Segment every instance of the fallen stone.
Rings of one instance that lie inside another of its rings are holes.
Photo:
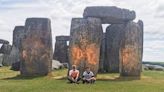
[[[148,64],[144,64],[145,70],[151,70],[164,71],[164,67],[159,65],[154,65]]]
[[[56,69],[60,69],[64,67],[62,63],[59,62],[61,61],[53,60],[52,61],[52,70]]]

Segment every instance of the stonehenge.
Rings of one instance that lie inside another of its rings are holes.
[[[50,73],[51,72],[52,62],[53,55],[52,54],[52,42],[51,27],[51,23],[49,19],[47,18],[27,18],[25,24],[24,37],[22,43],[21,49],[22,57],[21,57],[22,59],[20,65],[20,69],[21,75],[26,76],[31,76],[46,75]]]
[[[17,70],[18,71],[20,67],[20,63],[19,65],[21,57],[20,58],[21,54],[21,51],[20,53],[21,48],[21,44],[24,36],[24,26],[17,26],[14,28],[13,35],[13,42],[12,47],[9,58],[10,62],[12,62],[12,66],[11,69],[13,70]]]
[[[53,56],[53,59],[60,61],[60,63],[68,63],[69,62],[68,59],[68,49],[67,42],[69,42],[70,38],[69,40],[69,36],[56,36],[55,48]]]
[[[94,74],[97,75],[98,72],[103,73],[103,72],[110,73],[120,73],[120,76],[124,77],[129,76],[140,77],[141,73],[141,69],[143,52],[143,46],[144,24],[142,20],[140,20],[136,23],[133,21],[136,17],[136,13],[132,10],[124,9],[113,6],[91,6],[85,8],[82,18],[72,18],[70,30],[70,35],[64,36],[65,35],[56,36],[55,46],[53,54],[52,43],[51,24],[50,19],[46,18],[27,18],[24,26],[15,26],[13,33],[13,42],[12,47],[7,40],[0,39],[0,43],[4,44],[0,49],[0,67],[1,65],[1,61],[3,65],[12,65],[12,70],[20,70],[21,75],[25,76],[46,75],[50,73],[52,68],[52,58],[62,63],[69,63],[69,70],[72,65],[77,65],[77,67],[80,71],[81,76],[86,67],[90,67]],[[103,32],[103,24],[110,24]]]
[[[87,35],[96,35],[98,29],[94,26],[90,26],[93,28],[92,29],[96,28],[94,33],[88,33],[84,34],[83,30],[87,31],[89,30],[85,28],[87,23],[90,23],[88,22],[80,22],[83,20],[92,19],[94,18],[99,19],[101,24],[111,24],[106,29],[105,36],[102,35],[100,38],[100,48],[95,48],[98,50],[94,50],[94,54],[97,51],[99,51],[99,62],[95,65],[99,64],[98,66],[99,72],[116,72],[116,73],[120,72],[120,76],[129,76],[140,77],[142,61],[143,45],[143,23],[140,19],[137,24],[132,21],[136,18],[136,15],[134,11],[131,11],[127,9],[124,9],[118,8],[114,6],[92,6],[90,7],[86,7],[83,14],[83,18],[81,18],[81,21],[76,18],[72,18],[70,37],[70,46],[69,51],[70,65],[76,64],[79,68],[87,66],[90,61],[88,61],[83,57],[87,56],[84,54],[83,45],[86,46],[91,42],[87,41],[90,39]],[[94,72],[95,73],[97,73],[97,66],[94,66],[95,70],[90,66]],[[129,45],[131,49],[127,51],[128,56],[124,50],[128,49]],[[82,38],[86,40],[81,40]],[[83,71],[82,69],[79,70]],[[80,33],[81,30],[81,35]],[[84,37],[83,34],[85,35]],[[133,36],[135,37],[130,37]],[[77,49],[72,49],[75,48]]]
[[[77,67],[80,71],[81,76],[86,67],[90,67],[92,71],[93,71],[95,75],[97,74],[99,65],[100,49],[101,40],[103,33],[103,32],[100,19],[94,18],[86,18],[88,19],[80,18],[73,18],[71,22],[70,38],[69,51],[69,57],[70,65],[77,65]]]

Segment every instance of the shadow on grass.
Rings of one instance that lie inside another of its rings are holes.
[[[117,77],[115,78],[104,78],[106,79],[102,78],[98,78],[97,81],[113,81],[118,82],[123,81],[127,81],[140,80],[140,78],[134,77]],[[67,80],[67,77],[64,77],[56,79],[57,80]]]
[[[140,80],[140,78],[134,77],[118,77],[114,78],[110,78],[106,79],[100,78],[102,79],[96,79],[99,81],[114,81],[118,82],[123,81],[127,81]]]
[[[36,78],[41,78],[46,76],[27,76],[17,75],[17,76],[6,78],[1,79],[4,80],[30,80]]]

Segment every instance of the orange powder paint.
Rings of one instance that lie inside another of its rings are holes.
[[[76,46],[72,48],[72,54],[71,52],[73,59],[73,64],[76,64],[74,65],[78,64],[78,63],[84,56],[82,50],[78,47]]]
[[[86,52],[85,52],[87,56],[86,55],[88,63],[96,65],[97,61],[97,55],[98,57],[97,53],[97,49],[95,44],[90,44],[92,45],[88,45],[86,49]]]
[[[77,46],[72,47],[72,51],[71,51],[73,62],[73,64],[77,65],[75,64],[78,64],[83,58],[83,60],[86,59],[86,61],[90,64],[96,65],[96,64],[98,60],[98,49],[96,48],[96,44],[92,44],[88,45],[85,49],[86,50],[83,50]]]

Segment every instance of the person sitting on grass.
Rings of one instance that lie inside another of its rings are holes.
[[[86,69],[83,74],[83,79],[82,77],[83,84],[86,83],[91,83],[91,84],[95,83],[96,79],[94,76],[93,72],[91,71],[89,67],[86,67]]]
[[[72,68],[69,72],[68,79],[70,84],[71,83],[75,83],[79,84],[80,79],[79,74],[79,70],[76,69],[76,65],[72,65]]]

